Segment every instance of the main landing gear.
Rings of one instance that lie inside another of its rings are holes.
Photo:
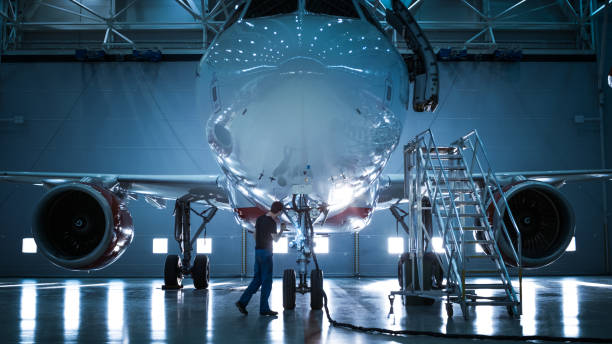
[[[203,254],[197,254],[192,265],[191,261],[193,248],[193,245],[203,230],[206,237],[206,226],[212,219],[216,213],[217,207],[211,207],[201,212],[197,212],[191,208],[189,199],[177,199],[174,212],[175,220],[175,239],[178,243],[181,251],[182,259],[177,255],[167,255],[164,268],[164,284],[163,289],[179,289],[183,287],[182,281],[184,277],[191,275],[195,289],[208,289],[210,272],[209,257]],[[203,221],[193,237],[191,239],[190,218],[191,212],[201,217]]]
[[[308,205],[307,197],[303,195],[298,196],[294,194],[293,205],[293,209],[298,215],[297,225],[298,231],[295,239],[291,242],[290,246],[297,249],[298,253],[298,271],[296,276],[296,270],[290,269],[284,270],[283,277],[283,308],[286,310],[294,310],[296,301],[296,293],[304,294],[310,292],[310,301],[311,309],[316,310],[322,309],[323,305],[323,272],[319,268],[316,256],[313,251],[314,235],[313,225],[310,214],[311,209]],[[307,267],[310,262],[310,257],[314,258],[316,269],[311,270],[310,279],[310,286],[308,286],[307,275]],[[299,282],[297,286],[295,282]]]

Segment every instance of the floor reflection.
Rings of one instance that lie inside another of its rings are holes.
[[[151,286],[151,338],[152,342],[165,342],[167,338],[166,335],[166,322],[165,299],[165,291],[160,288],[160,282],[154,281]]]
[[[112,281],[108,287],[107,298],[107,336],[110,341],[117,341],[123,339],[124,317],[124,283],[121,281]]]
[[[578,318],[579,310],[579,297],[577,285],[575,279],[565,279],[561,281],[562,287],[562,301],[563,323],[563,332],[566,337],[572,337],[576,338],[580,336],[580,330]]]
[[[4,305],[0,317],[2,342],[15,343],[145,342],[150,343],[197,342],[236,342],[253,343],[257,342],[290,343],[318,342],[361,343],[395,340],[401,337],[372,336],[330,326],[324,312],[310,310],[310,295],[296,295],[296,309],[282,312],[282,281],[275,278],[270,301],[271,308],[280,312],[278,318],[259,317],[259,294],[255,295],[248,309],[249,316],[240,315],[234,305],[241,293],[240,287],[249,283],[248,279],[219,279],[207,290],[196,290],[190,285],[181,290],[161,290],[161,280],[139,279],[112,280],[88,279],[55,280],[50,279],[0,280],[0,304]],[[327,278],[324,283],[329,300],[329,309],[334,320],[370,327],[468,334],[530,336],[537,335],[578,338],[585,337],[609,338],[612,321],[607,315],[612,302],[612,278],[604,277],[576,278],[530,278],[523,279],[523,314],[519,320],[509,317],[504,307],[481,306],[470,309],[470,319],[464,320],[459,305],[454,305],[454,317],[447,318],[444,298],[439,298],[433,306],[403,306],[400,296],[395,299],[393,315],[388,316],[390,306],[388,295],[390,291],[399,289],[396,278],[376,279]],[[499,291],[477,290],[479,296],[498,295]],[[429,339],[426,343],[453,342],[445,339]],[[477,283],[488,282],[485,278]]]
[[[64,310],[63,314],[64,320],[64,341],[76,341],[78,337],[80,324],[80,299],[81,295],[80,288],[80,281],[67,281],[64,291]]]
[[[20,311],[20,342],[33,342],[35,338],[37,309],[36,311],[37,301],[37,291],[35,281],[25,281],[21,286]]]

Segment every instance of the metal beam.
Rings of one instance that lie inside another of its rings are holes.
[[[526,2],[528,0],[522,0],[517,3],[511,6],[494,17],[493,18],[493,19],[497,19],[508,13],[514,9],[515,8]]]
[[[201,20],[202,18],[201,14],[196,12],[195,10],[190,7],[190,5],[183,0],[175,0],[176,4],[177,3],[191,15],[196,20]]]
[[[130,8],[137,2],[140,0],[133,0],[129,3],[123,8],[118,12],[113,15],[112,17],[113,21],[115,19],[126,11]]]
[[[103,16],[98,14],[98,13],[76,0],[69,0],[69,1],[88,12],[96,17],[105,21],[110,18],[107,18]]]
[[[95,21],[101,21],[98,17],[94,17],[90,16],[74,11],[57,6],[43,2],[42,1],[40,5],[58,10],[59,11],[67,13]]]
[[[612,0],[609,0],[609,1],[592,12],[589,16],[589,20],[591,20],[596,16],[600,14],[605,10],[608,5],[612,4]]]
[[[462,4],[463,3],[475,12],[483,19],[489,19],[483,13],[471,4],[466,0],[461,0]]]

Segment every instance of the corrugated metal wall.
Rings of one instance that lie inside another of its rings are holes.
[[[208,148],[204,134],[204,119],[198,116],[198,109],[206,109],[208,105],[195,92],[195,62],[170,62],[166,63],[20,63],[0,65],[0,117],[24,116],[25,124],[0,123],[0,170],[162,174],[216,174],[220,172]],[[407,114],[400,148],[393,154],[385,173],[402,172],[401,146],[417,133],[431,125],[439,143],[448,143],[476,127],[486,144],[493,165],[499,171],[575,169],[599,168],[599,131],[597,122],[575,123],[574,116],[596,117],[597,113],[596,64],[587,62],[527,63],[460,62],[456,63],[441,63],[441,93],[439,110],[434,114]],[[30,236],[31,212],[44,190],[33,186],[0,184],[0,249],[3,253],[0,262],[0,276],[87,275],[67,272],[54,267],[41,256],[21,254],[21,238]],[[577,225],[577,250],[536,273],[575,274],[604,274],[604,260],[600,185],[596,183],[581,183],[564,187],[563,192],[575,207]],[[97,276],[161,276],[165,256],[151,254],[152,237],[168,237],[170,252],[178,250],[171,238],[173,230],[172,205],[160,212],[139,199],[130,205],[136,226],[135,239],[131,247],[117,263],[107,269],[89,274]],[[372,224],[360,233],[360,271],[362,275],[383,276],[395,274],[397,255],[387,254],[387,237],[396,234],[395,221],[387,211],[374,214]],[[207,230],[213,239],[212,276],[238,276],[241,266],[241,230],[229,213],[219,212]],[[318,256],[327,275],[353,275],[353,235],[347,234],[330,236],[330,253]],[[275,273],[294,266],[295,254],[290,250],[288,255],[276,254]],[[249,236],[248,267],[251,272],[253,242]]]

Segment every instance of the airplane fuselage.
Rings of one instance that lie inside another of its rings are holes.
[[[329,208],[327,225],[357,230],[366,226],[377,198],[379,176],[399,140],[402,128],[402,115],[408,103],[408,76],[404,61],[387,37],[376,27],[364,19],[348,19],[299,11],[295,13],[269,17],[239,20],[221,34],[202,63],[201,81],[208,92],[213,108],[207,119],[206,134],[217,161],[227,178],[231,204],[241,219],[255,216],[275,200],[289,202],[293,194],[305,193],[315,204]],[[358,220],[346,222],[345,214]]]

